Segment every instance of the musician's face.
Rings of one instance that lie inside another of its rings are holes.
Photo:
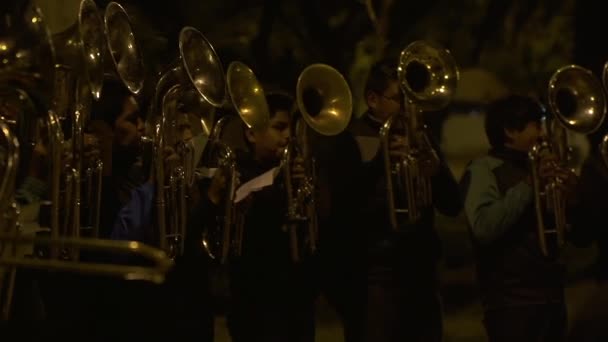
[[[115,143],[123,147],[138,147],[141,142],[141,138],[144,133],[144,125],[139,110],[139,106],[133,97],[128,97],[124,102],[122,112],[117,118],[115,122],[114,137]]]
[[[367,100],[368,106],[372,115],[383,121],[387,120],[391,116],[399,112],[403,98],[398,81],[394,80],[389,82],[387,89],[383,93],[379,94],[372,92],[368,93]]]
[[[287,111],[279,110],[274,117],[270,120],[269,127],[265,129],[257,131],[249,130],[247,132],[247,138],[252,146],[256,159],[264,161],[276,161],[280,160],[282,153],[288,142],[290,137],[289,123],[289,115]]]
[[[522,130],[505,130],[507,141],[506,146],[520,151],[526,152],[530,150],[538,141],[541,136],[541,123],[536,121],[532,121],[527,123]]]

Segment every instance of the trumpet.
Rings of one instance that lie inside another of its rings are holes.
[[[345,130],[349,123],[352,115],[352,95],[348,83],[340,72],[326,64],[312,64],[305,68],[298,77],[296,89],[296,108],[301,116],[294,116],[291,126],[291,139],[284,151],[281,164],[283,169],[287,199],[287,215],[285,228],[289,235],[291,256],[294,262],[300,261],[305,253],[313,254],[317,251],[318,239],[318,231],[317,214],[315,198],[316,192],[315,185],[317,177],[314,157],[311,152],[309,137],[309,128],[324,136],[334,136]],[[297,181],[292,178],[292,163],[297,156],[304,160],[305,178]],[[300,234],[298,227],[304,223],[306,228],[304,234]]]
[[[185,152],[181,157],[181,165],[171,166],[169,170],[165,170],[163,155],[166,146],[174,142],[174,146],[184,140],[171,137],[172,130],[168,129],[176,114],[176,99],[180,97],[186,92],[193,90],[205,102],[215,107],[220,107],[225,99],[225,82],[223,70],[220,60],[211,44],[204,35],[192,27],[185,27],[180,31],[179,42],[180,55],[178,59],[160,78],[156,86],[152,107],[153,116],[150,124],[152,137],[146,139],[153,142],[153,153],[156,157],[154,164],[154,170],[156,181],[156,197],[157,221],[160,237],[160,247],[174,257],[183,253],[185,247],[186,221],[185,182],[192,177],[186,174],[185,169],[193,171],[194,165],[184,166],[185,154],[190,150],[186,148],[180,149]],[[167,198],[171,199],[168,208],[174,208],[177,214],[173,221],[167,221]],[[165,184],[165,177],[167,173],[169,184]],[[170,189],[168,194],[165,189]]]
[[[563,168],[567,166],[570,151],[567,133],[571,131],[583,134],[590,134],[599,128],[605,118],[606,108],[606,100],[604,91],[599,80],[588,70],[576,65],[567,65],[557,70],[549,80],[548,89],[548,102],[551,112],[555,115],[553,120],[545,120],[543,127],[543,139],[533,147],[529,153],[529,158],[531,162],[539,247],[543,255],[548,256],[563,246],[565,242],[565,233],[568,227],[565,210],[566,198],[559,186],[561,179],[557,178],[546,180],[540,178],[538,171],[542,156],[549,153],[554,154],[557,159],[556,167]],[[547,222],[545,218],[547,214],[551,215],[553,223]],[[555,242],[554,247],[550,249],[549,238]]]
[[[421,124],[423,111],[438,110],[448,105],[456,89],[459,78],[459,72],[457,64],[448,50],[429,42],[421,41],[416,41],[408,45],[401,53],[398,68],[398,75],[401,88],[404,94],[407,113],[401,112],[392,116],[385,122],[380,131],[380,138],[384,158],[387,187],[388,214],[392,229],[396,231],[400,229],[398,215],[407,215],[408,223],[416,223],[421,217],[422,210],[432,205],[432,187],[430,177],[422,172],[418,154],[425,151],[433,158],[438,161],[439,157],[431,145],[425,124]],[[407,141],[405,157],[392,162],[389,155],[389,139],[396,129],[405,130]],[[403,199],[406,203],[400,209],[397,205],[399,199]],[[396,183],[392,180],[396,177]]]
[[[203,164],[208,166],[214,164],[226,174],[226,193],[223,204],[223,219],[221,224],[216,227],[208,227],[202,240],[203,248],[210,257],[222,264],[226,263],[230,255],[241,256],[244,224],[243,208],[238,204],[234,202],[234,196],[238,183],[237,164],[235,152],[229,145],[222,140],[224,132],[227,126],[234,118],[228,115],[220,118],[214,125],[210,138],[205,160]],[[245,64],[238,61],[230,62],[227,73],[227,87],[230,99],[241,121],[250,129],[261,129],[267,127],[270,117],[264,91],[252,70]]]

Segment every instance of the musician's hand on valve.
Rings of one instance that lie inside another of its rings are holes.
[[[215,204],[219,204],[222,198],[226,191],[227,178],[225,173],[222,168],[218,168],[212,178],[208,191],[208,196],[211,202]]]
[[[167,169],[170,167],[175,165],[175,163],[179,162],[180,158],[176,151],[171,147],[165,147],[163,153],[164,161],[165,165],[165,169]]]
[[[165,177],[167,180],[170,175],[172,170],[177,166],[180,161],[180,157],[179,155],[174,148],[170,147],[166,147],[165,146],[163,155],[164,159],[164,169]]]
[[[84,155],[85,159],[90,160],[98,159],[100,157],[101,153],[100,147],[99,140],[95,135],[85,133],[83,138],[84,142]]]
[[[558,159],[554,155],[550,154],[545,155],[541,156],[540,160],[538,173],[540,178],[544,180],[550,180],[556,176],[557,168],[557,163]]]
[[[406,155],[407,141],[406,137],[397,135],[391,135],[389,143],[389,154],[392,159],[400,159],[405,158]]]
[[[162,154],[163,160],[163,164],[164,178],[167,179],[171,175],[171,171],[174,167],[179,162],[180,158],[173,148],[169,147],[165,147]],[[156,179],[156,170],[153,166],[148,182],[154,182]]]
[[[575,195],[578,184],[578,177],[574,171],[570,169],[558,168],[556,171],[556,176],[558,180],[558,185],[565,195],[571,200],[575,200]]]
[[[112,127],[102,120],[94,120],[89,123],[88,130],[91,136],[94,136],[97,140],[97,148],[99,153],[99,157],[103,163],[103,176],[110,176],[112,172],[112,159],[113,141],[114,137]],[[87,135],[90,135],[85,133],[85,140]],[[85,147],[86,145],[86,139],[85,141]]]
[[[304,160],[302,157],[298,156],[299,157],[294,158],[292,162],[292,178],[300,180],[305,178],[306,177],[304,164]]]

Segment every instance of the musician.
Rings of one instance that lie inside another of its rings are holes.
[[[141,137],[144,133],[143,114],[140,105],[127,89],[119,80],[111,79],[104,80],[102,99],[93,103],[91,115],[92,120],[88,128],[100,141],[101,158],[104,164],[103,173],[102,209],[100,227],[100,238],[110,238],[118,212],[130,199],[132,190],[146,182],[146,175],[141,163]]]
[[[156,247],[159,242],[154,204],[156,193],[155,173],[151,169],[148,173],[143,164],[143,155],[142,136],[144,132],[144,114],[140,108],[145,108],[146,98],[140,99],[141,104],[136,101],[123,84],[115,80],[106,80],[104,87],[104,96],[108,97],[106,102],[101,102],[94,109],[94,118],[103,118],[105,125],[97,123],[95,131],[103,136],[104,171],[108,167],[104,183],[105,220],[113,230],[105,232],[105,236],[112,239],[141,241]],[[167,276],[165,283],[160,286],[132,281],[107,281],[104,301],[101,305],[113,322],[122,321],[113,332],[117,333],[126,328],[139,331],[138,325],[157,323],[162,325],[149,331],[152,337],[164,336],[178,339],[193,338],[203,341],[211,341],[213,337],[213,317],[210,312],[206,289],[205,266],[199,259],[178,256],[175,261],[175,266]],[[153,157],[163,159],[166,169],[179,158],[172,148],[167,148],[162,155]]]
[[[494,101],[486,111],[485,129],[491,148],[487,155],[472,161],[467,168],[462,180],[466,216],[468,220],[477,264],[477,275],[484,311],[484,325],[490,342],[507,341],[561,341],[565,335],[567,320],[564,299],[564,268],[555,257],[545,257],[541,252],[538,239],[530,165],[528,161],[528,153],[541,136],[541,119],[545,112],[536,100],[524,96],[513,95]],[[540,180],[546,180],[558,175],[563,181],[563,190],[571,206],[576,179],[573,172],[556,167],[554,155],[546,154],[541,159],[539,169]]]
[[[27,167],[19,173],[18,179],[20,183],[15,193],[15,202],[21,207],[18,219],[20,223],[19,232],[24,235],[34,235],[42,225],[46,229],[49,223],[45,221],[45,207],[41,207],[41,202],[49,197],[48,177],[51,163],[48,153],[48,139],[45,126],[39,125],[34,129],[38,130],[38,139],[33,147],[26,144],[21,145],[20,155],[23,159],[20,164],[20,168]],[[44,305],[40,284],[48,287],[48,280],[37,271],[25,269],[17,270],[10,317],[16,320],[43,319],[51,313],[51,319],[53,314],[52,306]],[[91,135],[85,133],[84,140],[85,155],[89,157],[98,154],[96,139]],[[8,118],[18,121],[22,116],[16,114],[17,109],[11,108],[3,112],[4,118]],[[64,151],[63,161],[69,163],[71,156],[71,151]],[[14,128],[18,131],[21,126],[26,126],[24,122],[18,122]],[[28,247],[23,250],[19,250],[18,253],[32,254]]]
[[[228,326],[233,342],[249,341],[314,341],[314,290],[311,281],[310,262],[306,259],[294,265],[290,256],[288,233],[283,229],[286,213],[286,193],[280,172],[275,176],[272,184],[249,194],[245,201],[247,208],[237,207],[244,215],[244,231],[242,256],[229,259],[231,300],[228,316]],[[290,138],[290,114],[293,104],[292,97],[279,93],[266,95],[271,118],[268,127],[257,130],[245,129],[245,137],[248,147],[247,151],[237,150],[237,166],[241,185],[279,166],[282,153]],[[210,212],[215,213],[213,217],[219,217],[221,199],[225,196],[225,174],[218,170],[207,188],[207,200],[200,202],[208,205],[197,210],[201,213]],[[302,177],[302,160],[297,160],[292,167],[294,177]],[[207,220],[207,224],[217,224]]]
[[[393,232],[388,215],[384,156],[380,149],[379,131],[386,120],[404,109],[404,97],[399,86],[396,63],[385,59],[372,67],[365,86],[365,97],[368,109],[361,117],[352,121],[348,130],[335,138],[320,160],[329,180],[331,197],[331,216],[322,229],[322,264],[327,265],[325,275],[327,296],[342,316],[346,341],[402,341],[407,340],[440,341],[442,334],[442,317],[436,270],[440,254],[440,241],[434,229],[434,208],[424,208],[421,220],[412,224],[406,222],[405,217],[399,216],[399,232]],[[458,186],[436,144],[439,160],[433,158],[431,153],[423,151],[418,155],[424,173],[432,177],[433,206],[446,215],[453,216],[458,214],[461,208],[460,200],[455,196]],[[389,148],[390,158],[404,157],[406,140],[402,133],[394,133]]]
[[[578,228],[572,231],[572,240],[579,246],[588,247],[595,243],[598,253],[593,269],[596,287],[592,289],[592,294],[582,306],[579,314],[572,319],[572,326],[568,337],[568,341],[592,342],[608,340],[608,329],[606,325],[608,318],[608,234],[605,228],[605,214],[608,210],[608,205],[604,199],[608,186],[608,168],[601,155],[599,146],[606,132],[606,123],[599,130],[589,136],[591,148],[589,154],[582,167],[577,190],[579,202],[572,218],[573,225]]]
[[[48,229],[48,207],[41,206],[41,201],[49,198],[48,178],[52,164],[48,154],[48,137],[46,133],[46,127],[36,127],[39,131],[39,138],[31,150],[25,151],[24,155],[29,156],[29,160],[22,164],[28,166],[20,185],[15,193],[15,199],[20,207],[21,212],[19,216],[21,234],[32,235],[42,227]],[[13,301],[13,305],[11,317],[15,319],[40,319],[46,318],[56,319],[52,304],[45,307],[39,286],[39,280],[48,285],[44,276],[36,271],[24,269],[18,271]],[[84,151],[85,158],[93,158],[99,154],[97,138],[90,134],[84,134]],[[72,156],[70,151],[65,150],[61,161],[68,163]]]

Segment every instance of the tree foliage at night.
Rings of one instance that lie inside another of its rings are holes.
[[[433,40],[449,48],[462,68],[483,68],[493,73],[515,91],[542,93],[550,76],[557,68],[574,60],[576,16],[580,2],[572,0],[493,0],[463,0],[459,1],[437,0],[418,1],[380,0],[372,1],[380,27],[371,21],[364,1],[344,0],[327,1],[321,0],[226,0],[218,1],[178,0],[166,3],[132,0],[124,2],[134,16],[139,35],[144,43],[147,65],[157,72],[175,57],[177,52],[177,36],[181,26],[192,25],[202,31],[213,43],[226,66],[233,60],[239,59],[249,64],[264,81],[292,89],[299,73],[306,65],[317,62],[328,63],[344,73],[351,83],[355,97],[360,99],[362,83],[372,63],[383,56],[396,56],[411,41],[421,39]],[[102,7],[107,1],[98,1]]]

